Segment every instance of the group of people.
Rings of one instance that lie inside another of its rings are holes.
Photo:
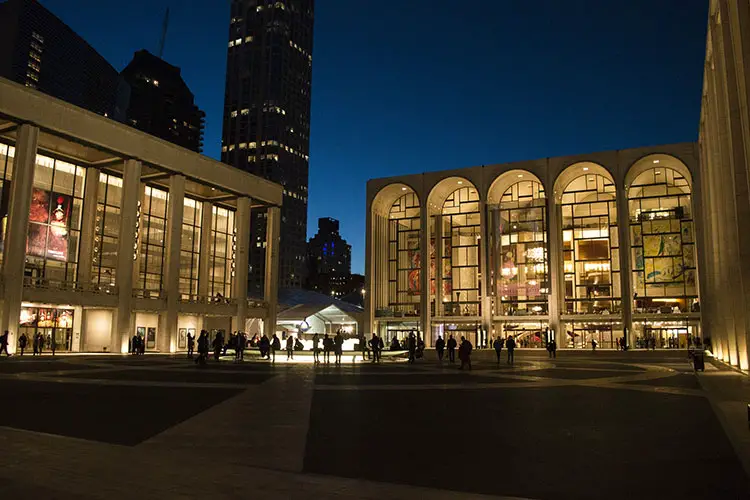
[[[247,346],[247,335],[241,331],[236,331],[230,334],[229,339],[225,342],[223,331],[218,331],[210,345],[212,347],[214,359],[218,361],[221,356],[225,356],[230,348],[234,350],[235,360],[240,361],[244,360],[244,353]],[[209,333],[202,329],[197,339],[191,334],[187,334],[187,355],[188,359],[193,359],[197,341],[198,352],[198,356],[195,360],[196,364],[205,364],[209,355]]]
[[[134,355],[143,355],[145,352],[145,340],[143,336],[137,334],[132,337],[130,344],[129,352]]]
[[[40,331],[33,336],[32,344],[33,350],[33,355],[41,355],[44,350],[45,344],[48,343],[51,349],[52,354],[54,355],[56,350],[55,342],[52,340],[51,335],[46,338]],[[7,329],[0,337],[0,356],[4,352],[6,356],[10,356],[8,349],[9,336],[9,332]],[[29,342],[28,336],[24,333],[22,333],[18,341],[19,348],[21,357],[24,354]]]
[[[473,346],[471,342],[463,336],[461,338],[461,342],[459,345],[458,343],[452,334],[451,334],[446,342],[441,335],[439,336],[435,343],[435,347],[439,363],[442,363],[446,348],[447,350],[449,363],[455,363],[456,354],[456,350],[458,350],[458,356],[461,363],[460,369],[468,368],[471,371],[471,354],[473,350]]]
[[[507,364],[514,365],[514,353],[516,346],[516,341],[512,335],[505,338],[497,337],[492,344],[495,351],[496,352],[497,364],[499,366],[501,359],[503,347],[507,352]],[[550,357],[553,357],[553,351],[550,351]],[[556,353],[556,346],[554,351]]]
[[[330,363],[330,356],[331,352],[334,352],[335,364],[340,364],[342,356],[344,339],[342,330],[338,330],[335,336],[331,337],[327,333],[323,335],[322,344],[322,349],[324,356],[324,361],[326,364]],[[312,340],[313,344],[312,348],[314,360],[316,364],[320,363],[321,339],[319,334],[315,333]]]

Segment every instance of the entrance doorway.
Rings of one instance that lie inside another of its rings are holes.
[[[42,308],[23,307],[21,311],[18,338],[25,333],[27,340],[27,349],[33,349],[33,342],[37,335],[41,335],[43,350],[48,351],[54,350],[66,352],[72,350],[74,310],[70,309]]]

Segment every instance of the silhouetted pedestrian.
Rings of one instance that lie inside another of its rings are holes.
[[[556,358],[556,352],[557,348],[556,341],[553,339],[548,342],[547,347],[548,352],[550,358]]]
[[[275,362],[276,351],[281,349],[281,345],[280,340],[277,335],[278,334],[274,334],[271,343],[271,350],[270,348],[272,362]]]
[[[209,341],[208,332],[202,329],[200,335],[197,341],[198,356],[195,362],[201,365],[205,365],[207,361],[209,353]]]
[[[457,345],[457,343],[455,339],[451,333],[447,342],[447,346],[449,362],[451,363],[455,363],[455,352]]]
[[[496,352],[497,361],[497,365],[499,366],[501,357],[502,350],[504,346],[504,340],[499,337],[494,340],[493,346]]]
[[[507,363],[512,365],[514,362],[514,351],[516,346],[516,342],[512,336],[509,336],[506,341],[505,344],[506,349],[507,347],[508,355],[508,359]]]
[[[3,351],[5,352],[6,356],[10,356],[8,349],[9,335],[9,331],[7,330],[6,329],[2,335],[0,335],[0,355],[2,355]]]
[[[341,330],[339,330],[334,338],[333,343],[334,341],[334,346],[335,360],[336,364],[341,364],[341,359],[343,348],[343,336]]]
[[[187,338],[187,355],[188,359],[192,359],[193,357],[195,345],[195,338],[194,334],[188,333]]]
[[[381,353],[383,345],[381,340],[374,332],[370,341],[370,346],[372,350],[372,363],[379,363],[381,358]]]
[[[408,356],[408,361],[411,365],[415,362],[416,348],[416,338],[414,332],[410,332],[409,336],[407,340]]]
[[[471,371],[471,353],[473,346],[470,341],[466,339],[462,335],[461,339],[461,343],[459,347],[459,358],[461,362],[460,369],[464,369],[465,365]]]
[[[247,341],[246,334],[240,330],[237,334],[235,341],[235,348],[236,360],[240,361],[244,360],[244,353],[246,346]]]
[[[370,357],[369,355],[368,342],[365,335],[362,333],[359,337],[359,346],[362,353],[362,361],[366,360]]]
[[[288,360],[293,359],[294,345],[294,337],[291,335],[289,335],[286,340],[287,361]]]
[[[313,347],[314,363],[320,363],[319,355],[320,349],[319,345],[320,341],[320,338],[318,333],[314,333],[312,341],[313,341]]]
[[[324,361],[327,365],[330,361],[330,354],[333,349],[333,341],[326,332],[324,335],[323,343]]]
[[[445,346],[445,342],[441,335],[439,336],[435,344],[436,351],[439,363],[442,363],[442,361],[444,354]]]
[[[20,337],[19,339],[20,355],[23,356],[25,348],[26,348],[28,342],[28,338],[24,332]]]

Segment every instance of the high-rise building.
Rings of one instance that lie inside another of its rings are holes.
[[[308,243],[307,261],[308,265],[307,288],[329,294],[333,294],[337,296],[342,296],[346,293],[348,284],[351,277],[351,247],[341,236],[339,232],[339,221],[332,218],[318,218],[318,232]]]
[[[231,6],[231,21],[229,31],[222,150],[222,161],[233,166],[278,183],[284,187],[281,227],[280,266],[280,286],[285,287],[300,287],[305,280],[305,271],[311,90],[314,0],[269,1],[265,0],[233,0]],[[265,226],[262,212],[253,217],[251,232],[252,241],[249,270],[249,294],[259,294],[263,285]]]
[[[120,74],[130,87],[130,99],[126,115],[126,123],[145,132],[196,152],[202,152],[205,115],[194,103],[194,96],[182,78],[180,68],[174,66],[145,50],[139,50],[134,54],[134,58]]]
[[[128,97],[128,87],[121,79],[116,69],[81,37],[52,13],[35,0],[8,0],[0,4],[0,76],[35,89],[93,112],[119,120],[123,119]]]

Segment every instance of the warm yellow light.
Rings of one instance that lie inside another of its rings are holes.
[[[587,171],[590,169],[588,167],[584,167],[583,170],[583,171]]]
[[[677,299],[661,298],[656,298],[652,299],[653,302],[657,302],[672,303],[677,302]]]
[[[659,164],[660,162],[660,160],[656,159],[658,160],[653,160],[654,165],[655,164]]]

